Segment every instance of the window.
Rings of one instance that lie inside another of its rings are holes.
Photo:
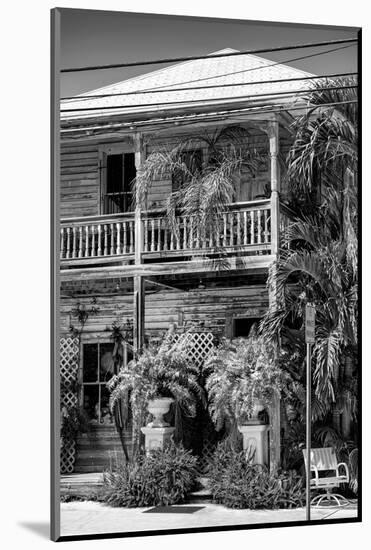
[[[185,164],[188,169],[192,174],[201,173],[202,169],[202,152],[201,148],[196,150],[190,150],[182,152],[180,156],[181,161]],[[182,170],[178,170],[173,173],[172,178],[172,188],[173,192],[179,190],[188,180]]]
[[[248,337],[250,334],[253,325],[257,325],[259,323],[260,319],[251,317],[252,318],[235,318],[234,321],[234,337]]]
[[[91,421],[103,424],[113,424],[113,418],[109,410],[109,391],[106,386],[108,382],[116,372],[112,355],[113,347],[113,343],[88,343],[83,345],[82,374],[82,399],[83,407]]]
[[[133,195],[132,182],[136,175],[135,160],[135,153],[121,153],[117,154],[106,154],[106,174],[105,191],[103,199],[103,213],[106,214],[125,212],[129,211],[132,207],[133,201]]]

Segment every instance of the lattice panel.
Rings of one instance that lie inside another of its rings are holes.
[[[78,338],[73,338],[69,337],[60,339],[60,380],[63,390],[61,393],[61,408],[65,407],[69,407],[77,405],[77,395],[74,386],[77,378],[78,366],[79,342]],[[75,442],[72,442],[70,446],[67,449],[64,445],[61,450],[60,465],[61,473],[72,473],[74,468],[75,456]]]
[[[189,355],[196,365],[200,368],[202,367],[204,362],[211,351],[213,350],[214,346],[213,342],[214,338],[213,334],[209,332],[191,332],[193,333],[179,334],[175,334],[173,339],[183,339],[189,346]]]

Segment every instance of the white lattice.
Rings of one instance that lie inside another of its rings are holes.
[[[214,338],[213,334],[209,332],[193,332],[191,333],[179,334],[175,334],[173,338],[179,339],[183,339],[189,346],[189,355],[195,364],[200,368],[202,367],[204,362],[211,351],[213,350],[214,346],[213,342]]]
[[[61,452],[60,463],[61,473],[64,474],[69,473],[73,473],[74,469],[76,444],[73,440],[68,447],[62,447]]]
[[[60,339],[60,379],[62,391],[61,392],[61,408],[75,406],[77,403],[77,396],[74,384],[77,378],[78,366],[79,340],[76,338],[69,337]],[[75,442],[72,442],[68,448],[62,445],[60,463],[61,473],[69,473],[73,472],[75,459]]]

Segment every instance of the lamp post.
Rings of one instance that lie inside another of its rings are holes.
[[[306,352],[306,450],[307,454],[306,461],[307,465],[306,472],[306,520],[310,522],[310,492],[311,470],[311,460],[310,456],[311,446],[311,357],[312,345],[315,341],[315,306],[307,302],[305,312],[305,330]]]

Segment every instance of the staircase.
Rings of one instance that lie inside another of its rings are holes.
[[[94,473],[102,472],[110,467],[110,464],[115,464],[116,461],[124,461],[124,456],[119,436],[114,425],[106,424],[91,424],[88,432],[79,435],[77,441],[77,451],[74,472],[79,473]],[[125,431],[125,439],[130,454],[131,448],[131,430]]]

